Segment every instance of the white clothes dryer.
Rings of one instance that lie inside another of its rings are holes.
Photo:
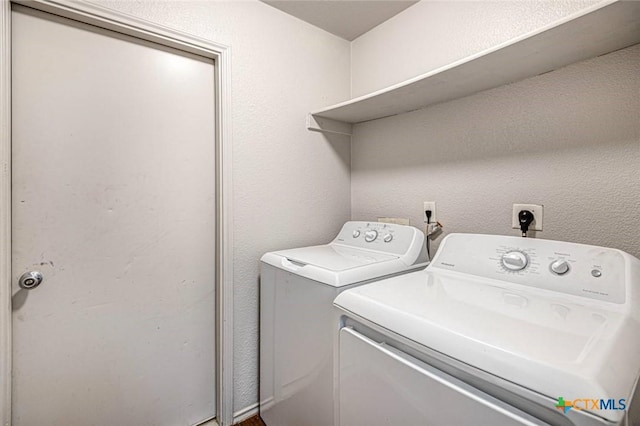
[[[334,304],[341,310],[338,359],[339,387],[337,391],[339,425],[346,426],[409,425],[427,424],[436,426],[475,425],[640,425],[640,397],[635,397],[640,370],[640,260],[620,250],[555,241],[488,235],[453,234],[446,237],[432,262],[425,270],[377,282],[340,293]]]
[[[346,222],[335,239],[330,244],[266,253],[261,260],[260,294],[260,415],[268,426],[331,426],[334,422],[334,371],[333,367],[336,311],[332,304],[336,296],[343,290],[384,278],[424,268],[427,264],[424,234],[414,227],[373,222],[352,222]]]

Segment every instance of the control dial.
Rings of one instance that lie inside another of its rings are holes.
[[[562,275],[568,272],[570,268],[569,264],[566,260],[562,259],[558,259],[551,263],[550,268],[552,272],[558,275]]]
[[[353,238],[356,238],[360,236],[360,234],[361,234],[359,230],[354,230],[352,234]]]
[[[509,251],[502,256],[502,265],[507,269],[511,271],[519,271],[524,269],[528,264],[528,260],[527,256],[523,253],[519,251]]]
[[[375,230],[369,230],[365,232],[365,240],[366,242],[370,242],[374,241],[377,237],[378,236],[378,232]]]
[[[392,241],[393,237],[393,235],[391,234],[386,234],[383,239],[384,242],[387,243]]]

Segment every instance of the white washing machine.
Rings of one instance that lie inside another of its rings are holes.
[[[377,282],[340,293],[334,304],[341,310],[338,358],[339,388],[337,392],[339,425],[346,426],[407,425],[640,425],[640,397],[634,397],[640,372],[640,260],[619,250],[564,242],[500,236],[453,234],[446,237],[433,261],[425,270]]]
[[[261,258],[260,299],[260,415],[268,426],[331,426],[334,422],[334,370],[333,366],[336,313],[332,303],[340,291],[387,277],[425,268],[427,261],[424,234],[414,227],[372,222],[347,222],[333,241],[329,244],[267,253]]]

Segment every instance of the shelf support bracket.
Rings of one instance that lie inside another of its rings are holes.
[[[307,130],[330,134],[334,134],[348,136],[352,136],[352,124],[346,122],[315,116],[312,114],[307,114]]]

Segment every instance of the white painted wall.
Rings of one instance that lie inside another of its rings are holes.
[[[536,237],[615,247],[640,257],[640,91],[640,44],[632,47],[513,84],[409,113],[356,125],[352,142],[352,218],[358,220],[374,219],[378,216],[410,217],[413,223],[422,223],[422,201],[437,201],[437,213],[447,232],[467,232],[518,235],[517,231],[510,228],[512,203],[535,203],[544,205],[544,229]]]
[[[195,1],[109,1],[100,4],[198,36],[232,46],[232,56],[234,221],[235,257],[234,266],[235,410],[242,410],[258,401],[258,281],[259,257],[270,250],[322,243],[332,239],[350,215],[349,171],[350,151],[348,140],[326,140],[323,135],[305,130],[305,118],[307,111],[344,100],[349,94],[349,43],[267,5],[256,1],[203,2]]]
[[[422,201],[436,200],[438,219],[444,223],[446,232],[479,232],[518,235],[510,226],[511,205],[516,201],[545,204],[544,230],[537,237],[588,243],[616,247],[640,256],[640,174],[640,80],[640,45],[627,49],[530,79],[411,113],[356,125],[352,142],[352,219],[372,219],[378,216],[409,216],[414,224],[422,224]],[[352,42],[352,95],[357,96],[429,71],[555,21],[592,5],[598,1],[457,1],[444,2],[423,0]]]
[[[552,0],[492,1],[441,1],[423,0],[352,41],[352,97],[360,96],[406,80],[448,64],[544,26],[594,4],[600,0]]]

